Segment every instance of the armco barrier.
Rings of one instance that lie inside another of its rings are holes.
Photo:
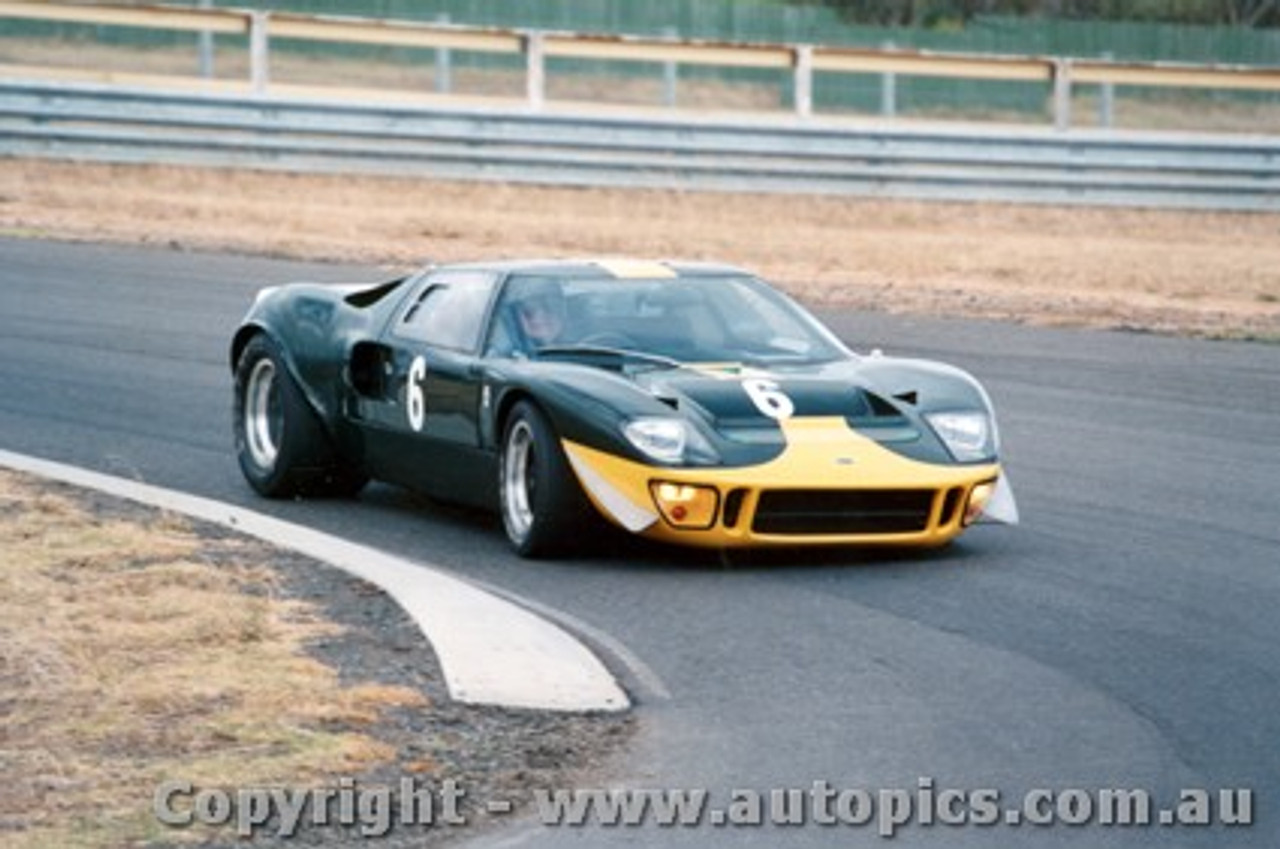
[[[1045,128],[930,126],[794,118],[716,119],[643,114],[605,115],[516,108],[357,104],[343,100],[212,92],[200,93],[78,83],[0,80],[0,155],[399,175],[563,184],[758,192],[794,192],[918,198],[1280,211],[1280,138],[1052,130]]]

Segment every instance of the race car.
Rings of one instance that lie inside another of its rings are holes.
[[[936,362],[857,354],[793,300],[745,270],[718,264],[601,259],[509,261],[432,266],[374,287],[293,284],[261,290],[229,346],[234,382],[234,436],[239,465],[250,485],[265,497],[357,493],[371,478],[412,488],[437,498],[498,510],[510,544],[523,557],[560,552],[601,518],[633,534],[673,543],[718,548],[860,544],[930,546],[946,544],[981,517],[1015,523],[1018,511],[1000,463],[997,424],[988,394],[967,372]]]

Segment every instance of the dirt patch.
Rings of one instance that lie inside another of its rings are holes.
[[[16,235],[123,242],[374,264],[543,256],[624,255],[725,261],[749,267],[813,304],[873,310],[992,318],[1044,324],[1122,328],[1221,337],[1280,340],[1280,219],[1278,215],[890,201],[829,197],[570,188],[371,177],[332,176],[0,159],[0,232]]]
[[[108,497],[0,470],[0,689],[0,767],[0,842],[9,847],[237,844],[228,828],[167,828],[152,810],[157,787],[175,781],[231,793],[250,788],[387,788],[393,800],[407,778],[418,788],[441,788],[449,780],[466,793],[458,808],[467,825],[450,828],[415,826],[394,830],[379,846],[420,846],[481,828],[490,820],[484,802],[509,798],[518,809],[532,786],[567,786],[624,743],[632,726],[628,716],[554,714],[472,707],[451,702],[430,646],[414,623],[377,588],[321,564],[227,531]],[[364,814],[353,827],[314,824],[310,810],[300,839],[308,845],[347,845],[370,823]],[[174,811],[191,812],[193,793],[173,798]]]

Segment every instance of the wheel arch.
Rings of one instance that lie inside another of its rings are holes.
[[[545,407],[539,403],[533,392],[524,387],[514,386],[502,393],[494,407],[492,416],[492,430],[495,448],[501,451],[501,444],[507,423],[514,407],[521,401],[525,401],[536,407],[545,415],[547,414]]]
[[[303,397],[313,414],[317,417],[326,433],[331,439],[334,435],[332,424],[324,413],[324,408],[318,403],[312,386],[303,379],[291,351],[269,327],[262,323],[252,322],[241,326],[234,335],[230,349],[230,363],[233,376],[237,371],[240,359],[251,341],[260,336],[269,339],[274,345],[290,377],[300,390]]]
[[[512,410],[521,401],[527,402],[541,413],[552,427],[558,439],[580,439],[584,431],[582,419],[573,412],[573,399],[556,393],[554,387],[518,382],[508,386],[502,391],[493,407],[491,425],[495,447],[499,447]]]
[[[872,381],[873,387],[887,396],[899,398],[907,394],[913,396],[912,407],[922,412],[968,407],[986,408],[988,412],[992,411],[990,400],[980,382],[969,372],[956,366],[932,360],[888,357],[873,357],[862,360],[861,374]]]
[[[258,323],[250,323],[240,326],[234,336],[229,351],[229,363],[231,370],[234,374],[245,349],[253,338],[258,335],[271,335],[265,327]],[[272,337],[277,346],[280,347],[279,340]]]
[[[574,550],[593,535],[575,537],[575,530],[603,520],[592,503],[563,445],[562,438],[547,404],[540,402],[535,393],[524,388],[514,388],[504,394],[495,408],[494,423],[500,430],[498,445],[499,463],[498,508],[508,539],[520,556],[538,558]],[[508,430],[514,433],[518,422],[523,422],[532,443],[517,451],[533,451],[532,460],[526,455],[514,468],[523,469],[530,463],[539,470],[533,473],[539,484],[530,492],[526,471],[515,471],[515,478],[509,478],[507,452],[511,449],[506,439]],[[513,491],[522,492],[523,496],[512,495]],[[525,516],[515,520],[512,514]]]

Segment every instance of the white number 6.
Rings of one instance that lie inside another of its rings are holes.
[[[409,369],[406,386],[408,419],[411,427],[414,431],[421,431],[425,422],[425,400],[422,387],[422,383],[425,378],[427,369],[425,360],[421,355],[413,360]]]
[[[782,392],[778,384],[772,380],[764,379],[748,379],[742,381],[743,388],[752,401],[762,414],[771,418],[778,420],[790,418],[794,412],[794,405],[790,398]]]

